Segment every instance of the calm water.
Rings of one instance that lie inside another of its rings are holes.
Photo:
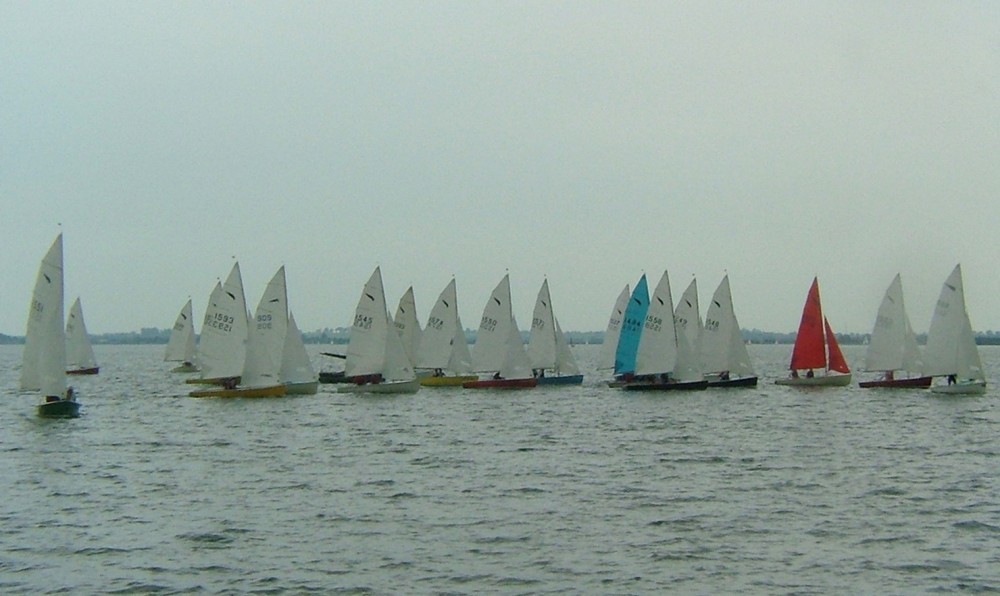
[[[35,397],[16,393],[21,347],[0,345],[0,469],[5,485],[0,509],[0,593],[304,593],[702,593],[887,593],[1000,591],[1000,348],[980,348],[991,385],[987,396],[942,398],[920,391],[805,390],[774,386],[787,363],[791,346],[751,346],[762,384],[757,389],[651,396],[608,390],[593,373],[582,386],[505,393],[423,389],[414,396],[372,397],[334,393],[261,401],[192,399],[178,376],[166,372],[161,346],[97,346],[101,375],[76,380],[84,415],[76,420],[41,420],[34,415]],[[574,347],[586,370],[593,371],[597,347]],[[859,366],[863,349],[847,346],[848,361]]]

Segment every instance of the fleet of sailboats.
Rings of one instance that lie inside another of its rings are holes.
[[[512,309],[509,275],[505,275],[486,301],[473,348],[469,347],[459,314],[455,279],[451,280],[439,295],[423,329],[420,325],[412,286],[400,298],[394,318],[387,309],[380,267],[376,267],[359,297],[345,359],[345,384],[339,392],[415,393],[421,385],[475,388],[526,388],[544,384],[582,384],[583,375],[556,316],[547,278],[543,281],[536,298],[527,346]],[[735,312],[728,274],[723,277],[713,295],[704,319],[700,317],[697,282],[694,278],[674,304],[667,270],[650,294],[645,273],[631,290],[626,284],[613,305],[597,363],[598,370],[614,369],[614,379],[607,384],[630,391],[700,390],[709,387],[753,387],[758,381]],[[284,266],[279,268],[268,284],[253,315],[247,310],[239,264],[235,262],[225,282],[216,284],[208,301],[200,341],[196,341],[190,298],[177,316],[163,360],[181,363],[174,372],[201,372],[197,379],[185,381],[222,386],[190,393],[196,397],[254,397],[317,393],[319,380],[294,317],[288,308]],[[879,375],[859,382],[861,388],[931,388],[931,392],[949,394],[983,394],[987,383],[965,302],[961,266],[957,264],[942,286],[935,308],[923,356],[907,314],[900,275],[896,275],[882,297],[866,350],[863,371]],[[21,374],[21,390],[41,392],[40,416],[77,417],[80,405],[66,381],[67,374],[94,374],[99,370],[84,322],[80,298],[75,299],[63,328],[62,238],[59,234],[42,261],[31,299]],[[807,294],[789,364],[790,376],[774,380],[776,384],[808,387],[849,385],[853,376],[821,305],[818,278],[814,278]]]

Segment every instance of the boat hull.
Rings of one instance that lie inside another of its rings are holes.
[[[791,377],[775,380],[776,385],[807,387],[813,387],[846,386],[850,384],[852,379],[852,374],[838,374],[834,375],[822,375],[811,377],[802,376],[798,377]]]
[[[223,377],[205,378],[185,379],[185,384],[212,385],[224,385],[230,381],[236,384],[240,382],[241,378],[239,375],[234,377]]]
[[[95,375],[99,373],[99,367],[91,367],[87,368],[66,370],[66,374],[71,375]]]
[[[336,371],[332,372],[319,372],[319,382],[325,384],[344,383],[349,382],[344,371]]]
[[[556,385],[575,385],[582,384],[583,380],[583,374],[578,375],[572,375],[550,376],[539,377],[536,379],[539,386]]]
[[[934,385],[930,387],[932,393],[950,395],[977,395],[984,394],[986,389],[986,382],[982,380],[968,380],[950,384]]]
[[[194,364],[190,363],[184,363],[173,368],[170,372],[175,373],[193,373],[198,372],[199,369]]]
[[[285,384],[286,390],[286,394],[293,395],[307,395],[316,394],[318,390],[319,381],[312,381],[310,382],[288,383]]]
[[[708,379],[708,388],[739,388],[756,387],[758,383],[758,376],[750,376],[748,377],[732,378],[723,380],[719,378],[715,379]]]
[[[420,387],[419,379],[416,378],[406,381],[383,382],[375,383],[351,384],[343,385],[337,388],[337,393],[363,393],[386,394],[412,394],[417,392]]]
[[[673,381],[669,382],[655,381],[638,381],[628,382],[623,385],[623,389],[627,391],[696,391],[705,390],[708,386],[708,382],[704,380],[696,381]]]
[[[515,378],[513,379],[484,379],[466,382],[462,384],[462,388],[473,389],[523,389],[537,387],[537,379],[533,378]]]
[[[245,398],[280,397],[286,395],[286,385],[273,385],[275,386],[251,387],[238,387],[230,389],[209,389],[192,391],[188,394],[193,397]]]
[[[882,379],[870,381],[865,381],[859,382],[859,387],[864,388],[901,388],[905,389],[922,388],[926,388],[930,386],[933,378],[928,376],[926,377],[918,377],[899,379],[894,379],[890,380]]]
[[[43,403],[38,406],[38,415],[42,417],[51,418],[74,418],[79,416],[80,407],[80,403],[74,400],[61,399],[59,400]]]
[[[460,375],[456,376],[423,376],[418,379],[421,386],[434,387],[461,387],[464,383],[478,380],[478,377],[474,375]]]

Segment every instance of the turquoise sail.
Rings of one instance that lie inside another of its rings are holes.
[[[633,291],[623,317],[619,339],[615,355],[614,371],[616,375],[635,372],[636,356],[640,337],[649,305],[649,299],[646,275],[643,274]]]

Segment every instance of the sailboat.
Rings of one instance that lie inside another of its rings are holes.
[[[196,346],[192,310],[192,302],[189,298],[178,314],[171,332],[165,352],[164,361],[169,362],[181,362],[170,372],[185,373],[197,372],[198,368],[194,363],[196,352]]]
[[[865,370],[869,372],[882,372],[881,378],[859,382],[861,388],[926,388],[932,383],[932,377],[920,375],[922,364],[918,344],[905,310],[900,274],[897,274],[886,291],[880,305],[870,338],[866,353]],[[899,372],[911,374],[900,377]]]
[[[950,394],[981,394],[985,392],[986,384],[983,368],[966,308],[961,266],[957,264],[944,283],[933,313],[924,354],[923,374],[934,377],[943,377],[948,382],[931,385],[931,392]]]
[[[614,369],[615,357],[616,352],[625,312],[631,294],[628,283],[626,284],[616,300],[611,312],[606,330],[605,331],[598,361],[598,368],[603,370]]]
[[[414,393],[419,390],[420,385],[408,358],[399,335],[393,326],[387,310],[380,267],[376,267],[363,289],[356,308],[345,360],[345,376],[352,383],[338,387],[338,392],[397,393]]]
[[[708,386],[700,372],[692,375],[690,369],[678,367],[679,350],[674,312],[668,274],[665,270],[650,299],[636,354],[635,363],[634,378],[624,384],[623,389],[632,391],[703,390]]]
[[[491,377],[463,383],[463,388],[500,388],[511,389],[536,387],[537,381],[531,374],[531,365],[512,310],[509,280],[509,275],[505,275],[495,288],[486,302],[472,353],[474,370],[481,373],[492,373]]]
[[[832,329],[822,311],[818,282],[818,278],[814,278],[807,296],[795,341],[790,365],[791,375],[787,378],[779,379],[775,382],[780,385],[807,386],[845,386],[851,383],[851,372],[844,358]],[[799,374],[800,369],[807,371],[803,376]],[[823,373],[817,375],[817,370]]]
[[[645,322],[650,301],[646,276],[644,273],[633,290],[625,308],[614,356],[614,379],[608,383],[612,387],[620,387],[635,376],[637,351]]]
[[[677,341],[677,358],[672,377],[682,381],[698,382],[704,379],[700,358],[701,322],[696,279],[692,279],[688,286],[675,307],[673,319]]]
[[[239,263],[235,262],[224,284],[217,283],[210,296],[206,310],[199,341],[196,359],[201,370],[198,379],[186,379],[186,383],[218,385],[239,383],[245,361],[248,336],[248,320],[246,303]]]
[[[244,361],[239,382],[229,381],[220,387],[193,391],[189,394],[193,397],[279,397],[286,394],[286,386],[279,377],[287,327],[287,292],[284,266],[277,271],[267,285],[257,307],[252,327],[249,329]]]
[[[560,384],[581,384],[583,379],[580,369],[554,314],[547,278],[543,283],[537,295],[527,350],[532,369],[539,385]]]
[[[757,385],[758,378],[755,374],[734,310],[729,279],[727,274],[717,288],[707,311],[700,341],[701,347],[702,368],[705,372],[709,387],[752,387]]]
[[[282,359],[279,377],[286,387],[286,393],[298,395],[305,394],[316,394],[318,390],[319,379],[317,374],[313,368],[300,331],[291,312],[289,312],[285,340],[282,352]]]
[[[446,386],[459,387],[465,382],[477,380],[477,376],[472,374],[472,358],[458,311],[456,283],[453,278],[440,294],[429,315],[427,324],[423,330],[417,360],[417,367],[433,372],[420,377],[420,384],[426,386]]]
[[[401,339],[403,347],[412,366],[416,366],[418,352],[420,345],[422,333],[416,313],[416,307],[412,285],[407,290],[400,299],[393,322],[395,328]]]
[[[71,307],[66,324],[67,361],[68,365],[67,374],[76,375],[91,375],[98,374],[99,369],[91,342],[85,324],[80,299],[78,296]]]
[[[45,400],[38,407],[38,415],[45,417],[79,417],[80,404],[75,397],[72,387],[67,388],[66,377],[66,343],[63,325],[64,302],[63,275],[63,249],[62,234],[59,234],[41,261],[29,309],[20,382],[21,390],[40,391]]]

